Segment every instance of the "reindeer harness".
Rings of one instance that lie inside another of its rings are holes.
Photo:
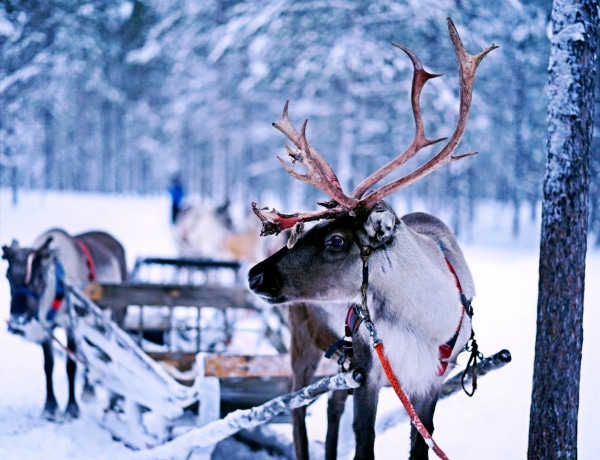
[[[46,314],[46,321],[50,323],[54,322],[57,312],[61,309],[65,294],[65,272],[64,267],[58,258],[54,256],[55,280],[55,294],[49,309]],[[83,241],[78,241],[78,245],[84,255],[88,269],[88,281],[97,281],[96,268],[89,250]],[[29,286],[31,274],[29,272],[25,280],[26,284],[18,287],[11,291],[11,295],[18,293],[24,294],[38,301],[40,298],[41,293],[35,293]]]
[[[55,295],[49,310],[46,315],[46,320],[49,322],[53,322],[59,309],[61,308],[65,293],[65,273],[64,268],[59,260],[55,256],[55,274],[56,282]]]
[[[368,274],[368,261],[371,251],[369,246],[359,245],[363,264],[362,275],[363,279],[361,287],[361,305],[355,304],[350,305],[346,318],[345,329],[345,336],[330,347],[325,354],[327,358],[331,357],[335,351],[342,347],[342,354],[338,362],[342,370],[345,370],[344,363],[347,357],[352,358],[353,354],[352,337],[363,323],[368,331],[386,376],[403,405],[412,423],[429,447],[443,460],[448,460],[447,456],[436,443],[420,419],[408,397],[402,388],[385,354],[383,343],[377,335],[374,324],[371,319],[367,304]],[[439,359],[438,376],[444,375],[448,367],[448,360],[452,354],[461,329],[465,313],[472,317],[473,313],[471,303],[464,294],[458,277],[448,258],[444,255],[446,263],[456,282],[457,288],[460,294],[461,304],[461,316],[454,335],[445,343],[439,346]],[[472,329],[470,340],[473,344],[464,348],[471,351],[471,356],[462,377],[463,381],[472,363],[473,387],[472,392],[468,392],[463,385],[463,389],[467,395],[472,396],[476,388],[476,366],[479,355],[477,344]],[[443,246],[438,242],[439,247],[443,252]]]
[[[86,264],[89,270],[88,275],[88,280],[93,282],[97,280],[96,268],[91,254],[86,244],[82,240],[77,240],[77,242],[86,259]]]
[[[53,322],[59,309],[61,308],[65,293],[65,273],[64,268],[59,259],[55,257],[55,269],[56,283],[55,296],[50,308],[47,313],[46,318],[47,322]],[[88,280],[92,282],[97,281],[96,268],[89,250],[83,241],[78,240],[77,242],[79,247],[83,253],[86,260],[86,264],[88,268]]]
[[[352,359],[353,353],[352,338],[362,323],[364,319],[370,319],[368,309],[364,308],[354,302],[349,306],[345,323],[345,336],[336,342],[329,348],[325,354],[325,358],[331,358],[337,350],[342,349],[341,355],[338,361],[343,371],[347,370],[344,366],[347,358]],[[461,316],[454,334],[448,341],[439,346],[439,365],[437,375],[440,376],[444,375],[448,367],[448,360],[452,354],[461,329],[465,314],[472,318],[473,312],[471,303],[464,294],[458,277],[452,265],[444,254],[445,261],[450,271],[454,277],[460,296],[461,304]],[[361,289],[362,295],[362,304],[366,306],[366,291],[368,287],[368,267],[367,260],[370,253],[370,248],[363,246],[361,249],[361,256],[363,259],[363,281]],[[366,323],[366,327],[371,331],[372,324]],[[438,244],[443,251],[441,243]]]

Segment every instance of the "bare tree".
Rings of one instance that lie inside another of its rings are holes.
[[[528,459],[577,458],[577,431],[580,373],[583,336],[583,311],[585,264],[588,217],[589,169],[594,107],[593,101],[598,25],[598,0],[554,0],[552,15],[552,34],[549,70],[548,147],[544,187],[539,273],[539,289],[532,399],[530,413]]]

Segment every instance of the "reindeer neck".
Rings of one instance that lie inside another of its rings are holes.
[[[392,244],[387,248],[371,251],[368,260],[369,273],[368,278],[367,303],[374,323],[399,324],[405,328],[443,342],[453,334],[460,316],[460,294],[457,289],[455,281],[445,262],[442,252],[432,240],[422,237],[406,227],[402,226]],[[448,308],[448,299],[456,298],[456,308]]]

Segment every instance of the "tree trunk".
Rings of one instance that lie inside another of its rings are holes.
[[[515,102],[513,107],[514,119],[514,154],[513,171],[511,185],[511,189],[513,211],[512,235],[516,240],[520,233],[520,219],[522,200],[522,196],[525,190],[524,181],[526,163],[522,160],[528,157],[524,147],[523,130],[526,129],[524,119],[525,115],[524,111],[523,102],[525,99],[526,87],[525,76],[521,66],[516,65],[514,70],[515,84]]]
[[[589,164],[593,114],[593,100],[598,20],[598,0],[555,0],[553,5],[551,50],[549,72],[548,147],[544,188],[539,273],[539,289],[532,399],[530,413],[528,459],[577,458],[577,428],[580,374],[583,334],[582,329],[586,243],[588,220]]]
[[[59,182],[56,164],[57,160],[55,153],[55,135],[54,130],[55,130],[53,114],[50,107],[44,106],[41,111],[41,116],[43,121],[44,131],[43,151],[44,153],[44,189],[53,189],[58,188]]]
[[[101,133],[102,151],[100,152],[101,162],[101,174],[99,186],[99,191],[104,192],[115,192],[115,171],[114,138],[113,105],[109,100],[104,100],[100,103],[101,117]]]
[[[115,106],[114,119],[114,136],[115,168],[115,191],[118,193],[123,193],[126,189],[126,182],[125,178],[128,165],[126,157],[125,126],[126,118],[124,113],[125,109],[122,103]]]

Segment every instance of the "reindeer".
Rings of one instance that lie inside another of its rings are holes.
[[[183,257],[200,257],[221,260],[235,260],[244,263],[255,263],[274,252],[274,241],[267,242],[259,237],[255,219],[245,221],[239,230],[235,228],[229,213],[229,201],[217,208],[206,202],[199,202],[188,205],[181,210],[172,228],[174,238],[179,254]]]
[[[428,459],[429,443],[440,457],[444,455],[429,436],[427,443],[423,437],[433,431],[433,415],[444,378],[471,337],[470,302],[475,293],[474,283],[466,261],[451,231],[437,218],[424,213],[413,213],[400,218],[383,199],[446,164],[475,154],[453,155],[466,129],[476,69],[483,58],[498,46],[492,45],[475,56],[467,53],[452,21],[448,19],[449,34],[458,60],[460,87],[460,104],[457,124],[450,139],[426,139],[420,107],[420,95],[426,82],[438,75],[425,71],[418,57],[406,47],[392,43],[408,55],[414,67],[411,101],[416,130],[412,143],[396,158],[364,180],[349,195],[344,192],[332,168],[306,140],[306,120],[298,133],[288,118],[288,102],[284,107],[282,119],[273,126],[283,133],[296,148],[285,147],[293,165],[279,158],[288,173],[296,179],[319,188],[331,198],[319,211],[286,214],[252,205],[263,226],[261,234],[275,234],[290,228],[294,236],[284,248],[249,270],[249,287],[257,294],[272,303],[289,304],[292,315],[292,365],[296,384],[312,379],[317,350],[326,348],[346,317],[346,350],[353,353],[351,366],[366,371],[366,381],[353,392],[354,404],[355,460],[374,459],[375,421],[379,390],[386,383],[385,378],[397,379],[397,387],[408,396],[426,431],[421,430],[416,419],[411,428],[411,459]],[[424,148],[446,140],[439,152],[413,171],[374,190],[368,191]],[[343,409],[343,398],[338,398],[328,412],[329,429],[326,444],[326,459],[336,459],[336,428]],[[294,416],[294,440],[297,458],[309,458],[303,417],[301,413]],[[302,234],[303,223],[324,220]],[[306,168],[305,175],[291,169],[296,161]],[[301,335],[311,337],[312,344],[301,343]],[[375,349],[381,362],[374,358]]]
[[[91,281],[118,282],[126,280],[127,274],[124,246],[112,236],[102,231],[92,231],[73,236],[58,228],[53,228],[40,235],[31,247],[20,247],[15,239],[10,246],[2,246],[2,256],[8,263],[6,276],[10,285],[11,297],[11,307],[7,330],[30,341],[41,344],[43,351],[46,388],[46,400],[42,417],[49,420],[63,420],[58,411],[58,403],[55,396],[52,377],[54,362],[52,342],[54,329],[59,326],[66,330],[68,351],[76,352],[76,344],[72,323],[67,306],[68,296],[66,281],[80,287]],[[69,353],[66,366],[69,392],[65,415],[67,419],[79,418],[80,412],[75,395],[75,379],[77,363]],[[93,397],[93,388],[85,377],[83,398]],[[121,322],[123,313],[113,312],[115,321]]]

